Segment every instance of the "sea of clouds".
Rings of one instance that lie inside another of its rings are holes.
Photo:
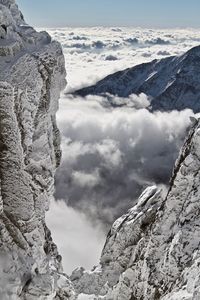
[[[111,102],[118,103],[122,102],[127,105],[115,109],[102,97],[90,96],[83,98],[63,95],[60,101],[60,107],[57,117],[62,136],[63,160],[56,177],[56,198],[47,217],[47,221],[64,260],[65,270],[69,273],[74,268],[80,265],[90,269],[97,262],[104,242],[106,233],[113,221],[129,208],[133,206],[142,190],[147,186],[155,184],[160,185],[165,189],[168,183],[172,169],[190,123],[189,117],[194,114],[191,110],[152,113],[148,111],[149,99],[147,95],[131,95],[128,99],[113,98]],[[67,78],[68,84],[66,92],[70,93],[78,88],[89,85],[109,74],[122,69],[155,59],[159,59],[171,55],[178,55],[199,44],[200,40],[200,30],[191,29],[161,30],[135,28],[99,28],[64,28],[47,29],[53,38],[61,42],[66,60]]]
[[[167,56],[181,54],[196,45],[200,43],[200,29],[167,29],[163,30],[157,29],[147,29],[126,27],[118,28],[98,27],[84,28],[61,28],[47,29],[51,36],[62,44],[66,60],[68,86],[66,90],[70,91],[93,83],[107,75],[116,71],[142,63],[150,61],[156,58],[160,59]]]

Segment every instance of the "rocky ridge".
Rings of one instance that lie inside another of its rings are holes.
[[[87,294],[93,295],[93,299],[119,300],[200,300],[200,228],[199,214],[200,206],[199,202],[200,188],[199,184],[200,178],[200,120],[193,120],[192,128],[181,151],[173,172],[169,189],[166,197],[164,197],[159,189],[155,186],[148,188],[144,192],[140,197],[136,206],[131,209],[114,223],[108,235],[101,257],[99,265],[89,272],[80,267],[72,273],[71,279],[78,293],[82,295]]]
[[[173,109],[181,110],[188,108],[192,109],[195,113],[200,112],[200,82],[199,78],[200,70],[200,46],[191,49],[182,55],[169,57],[138,65],[110,75],[96,83],[95,85],[78,90],[73,94],[84,97],[88,95],[102,95],[112,102],[111,100],[113,95],[124,98],[134,94],[139,94],[144,93],[149,97],[151,110],[168,111],[175,110]]]
[[[45,212],[49,207],[49,201],[53,197],[54,187],[54,176],[56,168],[59,164],[61,156],[60,145],[60,137],[55,118],[60,92],[65,86],[65,72],[64,59],[61,47],[57,42],[51,41],[51,37],[45,32],[37,32],[25,23],[24,19],[14,0],[0,0],[0,276],[0,299],[9,300],[25,299],[29,300],[73,299],[75,294],[69,280],[63,272],[60,256],[55,245],[52,240],[50,231],[45,224]]]

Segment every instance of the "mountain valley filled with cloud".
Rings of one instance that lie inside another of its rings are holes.
[[[156,112],[151,112],[147,109],[152,99],[144,94],[137,95],[133,94],[127,98],[111,96],[109,103],[106,97],[101,96],[89,95],[84,98],[71,95],[77,89],[91,85],[109,74],[147,62],[173,55],[177,56],[198,45],[200,32],[196,29],[167,29],[117,28],[110,28],[97,27],[93,28],[63,28],[47,29],[51,36],[62,44],[66,62],[68,85],[60,100],[60,108],[57,116],[62,138],[62,166],[57,170],[55,196],[58,201],[63,201],[67,204],[66,215],[70,209],[74,209],[74,216],[78,221],[84,214],[88,221],[81,226],[87,228],[91,226],[98,236],[105,236],[114,220],[132,207],[143,189],[150,185],[156,184],[162,186],[164,191],[168,185],[174,163],[184,139],[190,123],[190,116],[195,115],[190,108],[182,111]],[[94,239],[97,250],[92,258],[86,251],[81,264],[82,266],[91,267],[98,258],[104,242],[103,238],[99,239]],[[63,231],[63,235],[74,236],[79,229],[68,227],[70,221],[66,218],[59,230],[49,221],[55,238]],[[65,262],[69,256],[69,241],[64,244],[64,238],[57,241],[60,249]],[[77,254],[72,264],[67,268],[71,271],[76,265],[77,257],[82,256],[84,251],[78,245],[71,242],[71,246]],[[88,240],[93,239],[89,234]]]

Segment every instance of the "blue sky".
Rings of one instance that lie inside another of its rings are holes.
[[[200,10],[200,0],[32,0],[18,0],[17,2],[26,17],[27,22],[35,26],[59,27],[66,26],[95,26],[99,25],[106,26],[130,26],[153,27],[200,27],[200,20],[199,16]]]

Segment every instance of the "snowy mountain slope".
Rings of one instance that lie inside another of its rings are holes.
[[[39,299],[43,300],[58,299],[74,299],[74,293],[70,281],[63,273],[61,259],[56,246],[52,241],[51,234],[45,224],[45,213],[49,206],[49,201],[53,197],[55,168],[59,165],[61,156],[60,145],[60,136],[57,128],[55,115],[57,110],[60,92],[65,86],[65,72],[64,59],[60,45],[56,42],[52,42],[50,36],[44,32],[38,33],[31,27],[26,24],[14,0],[0,0],[0,300],[11,300],[24,299],[28,300]]]
[[[162,110],[166,111],[175,109],[180,110],[187,108],[191,108],[195,112],[200,112],[200,46],[197,47],[193,48],[181,56],[168,57],[160,60],[155,60],[149,63],[142,64],[110,75],[100,81],[95,85],[78,90],[74,94],[76,95],[85,96],[90,94],[95,95],[102,95],[107,93],[121,97],[127,97],[134,93],[135,94],[146,93],[151,99],[151,106],[153,110]]]
[[[193,120],[193,126],[185,142],[175,166],[167,196],[163,197],[161,191],[154,186],[149,188],[141,195],[136,206],[131,209],[114,223],[108,235],[102,254],[99,266],[88,272],[80,268],[74,271],[71,278],[78,293],[96,295],[97,299],[116,300],[194,300],[200,299],[200,223],[199,219],[200,199],[200,121]]]

